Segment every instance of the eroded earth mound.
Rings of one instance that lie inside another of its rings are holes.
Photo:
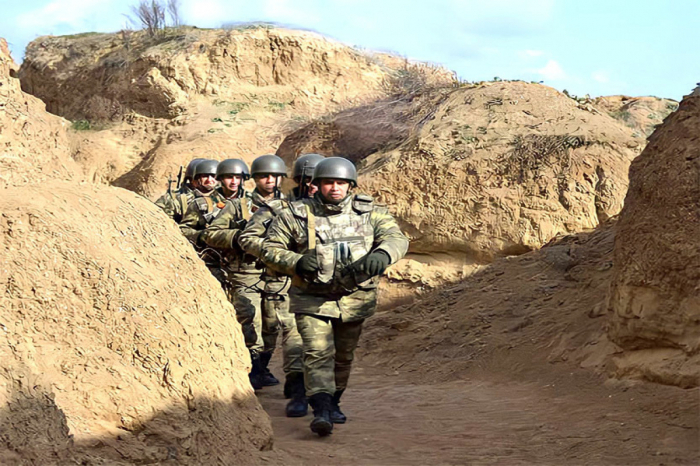
[[[700,140],[696,133],[700,123],[700,96],[694,94],[685,98],[678,109],[652,136],[646,149],[633,163],[630,169],[630,187],[620,219],[614,258],[615,267],[610,296],[609,307],[612,317],[611,338],[628,351],[618,362],[620,372],[648,378],[656,381],[684,386],[700,386]]]
[[[593,99],[592,104],[597,108],[607,113],[614,118],[622,122],[636,131],[643,136],[650,136],[659,124],[660,125],[667,116],[678,108],[678,102],[670,99],[661,98],[649,96],[641,97],[634,97],[622,95],[615,95],[613,96],[606,96]]]
[[[70,123],[63,119],[50,114],[44,110],[45,104],[37,98],[22,92],[19,81],[16,76],[17,68],[9,52],[6,41],[0,37],[0,189],[10,186],[20,186],[32,182],[38,182],[49,179],[69,179],[78,178],[79,169],[70,157],[70,146],[67,134],[67,128]]]
[[[361,173],[360,187],[389,205],[413,240],[406,268],[394,268],[395,278],[416,278],[423,286],[461,277],[476,265],[488,263],[496,257],[522,253],[542,246],[559,234],[571,233],[592,228],[620,212],[627,187],[627,173],[630,162],[644,148],[644,138],[633,135],[633,130],[607,115],[589,108],[549,87],[521,82],[496,82],[454,89],[432,91],[427,95],[415,95],[399,101],[389,100],[341,112],[337,116],[319,121],[290,135],[280,148],[279,154],[290,160],[300,153],[316,151],[330,155],[345,155],[358,162]]]
[[[180,464],[251,463],[261,449],[271,448],[272,434],[269,420],[255,398],[247,376],[250,360],[234,313],[221,288],[174,225],[149,201],[123,189],[62,182],[4,189],[0,198],[0,290],[2,315],[0,341],[0,463],[146,464],[171,460]]]
[[[241,157],[250,162],[255,156],[274,152],[284,136],[321,115],[386,97],[397,75],[408,63],[391,56],[360,51],[314,33],[266,27],[253,27],[228,30],[206,30],[184,27],[165,31],[152,39],[144,31],[38,38],[29,45],[20,73],[23,89],[43,99],[49,111],[73,120],[77,131],[71,134],[73,152],[90,180],[113,184],[155,198],[165,189],[167,178],[194,157],[224,158]],[[440,68],[424,67],[423,75],[430,82],[448,84],[454,79],[453,73]]]

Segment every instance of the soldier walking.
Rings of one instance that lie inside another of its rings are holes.
[[[250,382],[255,390],[280,383],[269,370],[268,365],[275,348],[279,325],[275,309],[265,308],[262,304],[262,295],[266,284],[261,278],[261,269],[256,265],[257,259],[254,255],[248,254],[240,247],[238,240],[246,225],[256,211],[263,207],[269,208],[282,198],[279,188],[282,176],[286,176],[286,167],[282,159],[273,155],[265,155],[255,159],[251,167],[251,173],[255,182],[255,189],[249,196],[229,200],[221,213],[211,224],[203,235],[203,239],[209,246],[225,252],[234,306],[245,337],[246,344],[251,354],[252,369],[250,375]]]
[[[288,292],[291,280],[287,277],[267,268],[263,275],[264,287],[262,301],[263,311],[268,315],[276,315],[282,330],[283,369],[285,374],[284,395],[290,400],[286,406],[285,411],[287,417],[304,417],[309,410],[304,387],[302,340],[297,330],[295,318],[289,311],[289,301]],[[283,199],[272,199],[256,211],[240,236],[239,243],[246,252],[260,259],[262,250],[262,244],[267,234],[267,230],[272,221],[289,204]],[[297,159],[293,168],[293,178],[299,185],[289,194],[289,199],[299,199],[313,195],[318,188],[310,183],[315,167],[324,157],[317,154],[306,154]]]
[[[193,192],[194,197],[187,209],[180,224],[181,231],[200,253],[206,246],[201,236],[206,227],[218,214],[224,206],[225,199],[216,189],[217,184],[216,175],[218,161],[212,160],[204,160],[197,163],[193,171],[193,176],[196,187]]]
[[[350,194],[350,189],[356,186],[357,176],[355,166],[345,158],[331,157],[319,162],[314,172],[313,182],[320,189],[314,198],[294,201],[273,220],[263,245],[262,256],[265,264],[275,271],[294,277],[289,292],[291,312],[295,314],[298,330],[303,340],[305,388],[315,415],[309,428],[321,436],[331,434],[334,423],[344,423],[346,418],[339,408],[340,399],[347,386],[354,354],[364,321],[376,311],[378,279],[386,268],[404,256],[408,247],[408,240],[386,208],[375,203],[370,196]]]
[[[201,158],[194,158],[188,165],[186,169],[184,181],[178,190],[173,193],[170,189],[170,185],[167,192],[160,197],[155,203],[159,207],[171,218],[177,223],[181,223],[189,205],[194,198],[194,191],[197,187],[194,178],[194,169],[198,162],[206,160]]]

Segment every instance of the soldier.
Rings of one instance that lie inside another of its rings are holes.
[[[261,270],[256,266],[257,258],[245,252],[238,244],[238,239],[252,214],[260,208],[280,200],[279,186],[282,176],[286,176],[286,167],[282,159],[273,155],[264,155],[254,160],[251,169],[256,187],[249,197],[230,200],[219,216],[212,222],[202,238],[209,246],[226,252],[232,296],[238,319],[242,326],[246,344],[251,354],[252,369],[250,375],[251,384],[255,390],[280,383],[269,370],[268,365],[275,347],[278,331],[277,317],[273,308],[270,312],[263,310],[261,294],[265,285],[261,277]]]
[[[303,374],[303,359],[302,340],[297,330],[294,316],[289,311],[288,291],[290,283],[289,278],[266,268],[263,278],[265,283],[262,299],[263,312],[267,315],[276,315],[282,329],[283,368],[285,375],[284,395],[290,399],[285,409],[286,417],[304,417],[309,410],[305,392]],[[255,212],[239,239],[239,243],[246,252],[260,259],[263,241],[266,236],[267,229],[272,221],[288,204],[284,199],[270,200]],[[294,180],[301,185],[290,192],[290,198],[300,199],[314,193],[318,188],[314,185],[309,186],[316,164],[325,157],[315,154],[307,154],[298,158],[294,165],[293,172]]]
[[[216,160],[203,160],[196,164],[193,173],[194,182],[197,187],[193,190],[194,198],[188,207],[180,225],[181,232],[195,247],[200,254],[206,247],[201,235],[206,227],[218,214],[224,206],[225,201],[221,194],[215,189],[217,182],[215,178],[218,164]],[[203,258],[209,267],[215,266],[217,261],[210,261],[211,257]]]
[[[237,159],[226,159],[217,165],[216,178],[222,185],[217,189],[222,196],[227,200],[233,199],[239,197],[243,197],[245,194],[243,183],[250,178],[250,173],[247,166],[243,160]]]
[[[378,279],[386,268],[404,256],[408,247],[408,240],[386,208],[376,204],[370,196],[349,194],[350,188],[356,186],[356,170],[351,162],[344,158],[332,157],[319,162],[314,173],[313,183],[320,188],[314,199],[304,199],[293,202],[273,220],[263,245],[262,256],[266,265],[275,270],[293,277],[289,295],[291,312],[295,314],[298,329],[303,341],[305,386],[314,414],[310,429],[321,436],[331,434],[334,423],[345,423],[346,417],[339,409],[339,402],[348,382],[352,361],[364,320],[376,311]]]
[[[196,164],[206,159],[200,158],[196,158],[189,162],[185,172],[185,178],[183,183],[179,190],[175,192],[171,192],[169,187],[167,192],[158,199],[155,203],[160,208],[172,219],[179,224],[182,220],[189,204],[194,198],[194,189],[196,188],[193,175]]]

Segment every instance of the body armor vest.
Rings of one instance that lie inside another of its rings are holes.
[[[335,206],[323,205],[330,212],[319,215],[315,214],[312,202],[296,201],[291,204],[295,216],[306,219],[306,235],[307,250],[315,250],[320,269],[313,281],[306,286],[307,292],[326,294],[332,293],[347,294],[360,289],[371,289],[377,287],[378,277],[372,278],[353,271],[351,265],[371,252],[374,246],[374,229],[369,220],[375,204],[370,196],[356,195],[350,200],[351,206],[343,205]],[[332,212],[335,207],[341,210],[337,213]],[[298,276],[297,281],[292,283],[299,285]]]

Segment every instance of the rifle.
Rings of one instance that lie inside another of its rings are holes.
[[[308,163],[308,162],[309,161],[305,162],[301,172],[301,176],[300,180],[299,189],[300,198],[306,198],[308,194],[308,186],[305,181],[306,175],[306,171]]]
[[[176,181],[174,180],[173,180],[171,175],[169,175],[168,180],[168,186],[167,193],[169,197],[172,197],[172,191],[171,186],[172,188],[172,183]]]
[[[178,192],[181,188],[183,183],[183,177],[182,179],[183,173],[183,166],[181,165],[178,172],[176,189],[177,189]]]

